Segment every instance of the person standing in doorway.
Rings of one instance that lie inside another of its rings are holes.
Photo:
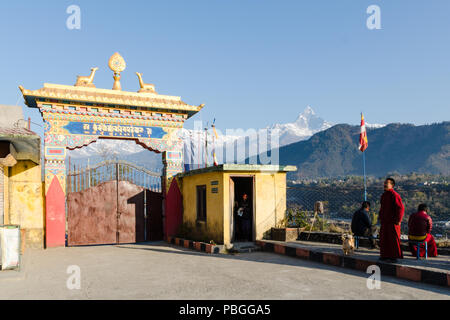
[[[400,241],[401,231],[400,225],[404,214],[404,207],[400,195],[394,190],[395,182],[394,178],[387,178],[384,183],[384,192],[381,197],[380,201],[381,205],[379,213],[379,217],[381,225],[380,232],[380,260],[385,260],[389,262],[396,262],[397,259],[403,259],[403,254]]]
[[[251,214],[250,203],[248,199],[248,196],[245,192],[238,204],[237,215],[239,223],[240,228],[239,229],[240,236],[240,240],[244,240],[248,241],[251,240]]]

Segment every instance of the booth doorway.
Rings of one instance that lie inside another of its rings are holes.
[[[231,242],[252,242],[254,239],[254,176],[232,176],[230,179],[230,190],[231,224],[230,228],[231,234]],[[246,200],[244,200],[244,193],[246,196]]]

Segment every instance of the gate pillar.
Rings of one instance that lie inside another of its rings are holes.
[[[171,178],[177,174],[183,172],[183,151],[181,147],[179,150],[173,151],[167,151],[163,152],[162,159],[164,167],[163,172],[163,181],[164,185],[162,189],[164,194],[166,194],[168,190],[170,183]]]
[[[162,153],[163,166],[162,187],[161,185],[163,199],[162,204],[162,214],[163,236],[165,240],[167,236],[166,231],[166,216],[167,198],[166,196],[169,189],[172,178],[178,173],[183,172],[183,156],[182,139],[179,140],[178,148],[175,148],[171,151],[166,151]]]
[[[66,188],[66,184],[65,147],[47,147],[46,145],[44,155],[45,193],[45,199],[46,219],[45,223],[46,241],[46,247],[52,247],[65,246],[66,213],[65,210],[66,206],[65,202]]]
[[[175,175],[184,171],[183,164],[183,155],[184,143],[182,138],[180,134],[180,130],[175,130],[170,136],[169,144],[165,150],[163,148],[162,158],[163,166],[162,193],[164,197],[168,191],[170,184],[171,180]]]

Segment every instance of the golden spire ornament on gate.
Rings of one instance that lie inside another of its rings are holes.
[[[120,81],[121,76],[120,73],[125,70],[126,66],[125,59],[124,61],[123,57],[117,52],[110,57],[108,64],[110,68],[114,73],[113,77],[114,79],[113,90],[121,90],[121,86]]]

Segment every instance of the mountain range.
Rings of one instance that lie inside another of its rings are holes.
[[[367,130],[369,144],[365,152],[366,162],[366,171],[367,175],[381,176],[394,172],[402,174],[407,174],[411,172],[450,175],[450,121],[440,123],[417,126],[410,124],[390,124],[379,128]],[[363,171],[362,153],[358,149],[360,127],[343,124],[339,124],[315,134],[307,140],[294,143],[272,151],[279,152],[280,163],[298,166],[298,171],[290,177],[294,179],[321,177],[333,177],[349,175],[362,175]]]

